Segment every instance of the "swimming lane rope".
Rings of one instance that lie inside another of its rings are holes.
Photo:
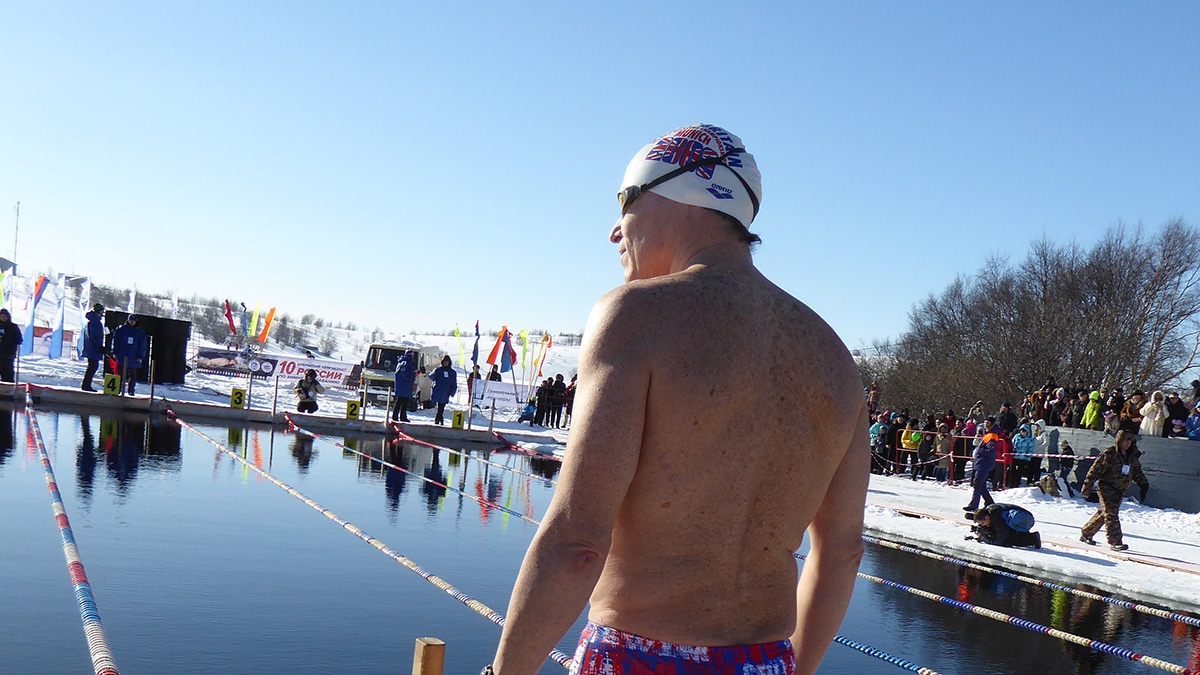
[[[28,385],[26,385],[25,415],[45,474],[46,486],[52,500],[52,506],[63,543],[63,550],[79,609],[95,675],[119,675],[108,644],[91,588],[84,568],[56,481],[53,470],[33,409],[33,402]]]
[[[395,429],[398,436],[404,442],[425,446],[433,449],[444,450],[449,453],[464,457],[468,457],[480,462],[533,479],[549,481],[553,485],[557,484],[555,480],[544,476],[531,473],[466,453],[416,438],[399,429]],[[555,457],[545,457],[553,461],[560,461]]]
[[[290,416],[285,415],[290,428],[297,433],[332,444],[346,451],[363,457],[387,467],[397,470],[437,486],[457,493],[475,501],[480,504],[497,509],[520,518],[534,525],[539,525],[538,521],[518,512],[488,500],[477,497],[457,488],[453,487],[418,474],[397,465],[349,447],[331,438],[320,435],[298,426],[291,420]]]
[[[846,646],[882,660],[901,668],[908,670],[924,675],[938,675],[937,671],[922,667],[899,657],[889,655],[887,651],[878,650],[871,646],[862,644],[850,639],[835,635],[834,641],[842,646]],[[295,431],[332,444],[350,452],[364,456],[365,458],[377,461],[386,466],[394,466],[373,456],[364,454],[352,448],[349,448],[331,438],[325,437],[302,428],[294,423],[290,416],[283,416],[287,417],[288,423]],[[441,450],[463,456],[471,456],[436,444],[421,440],[397,430],[397,435],[405,442],[415,443],[430,448]],[[472,458],[478,461],[482,461],[516,473],[520,473],[524,476],[529,476],[535,478],[540,478],[507,466],[496,464],[477,458]],[[540,525],[540,521],[522,517],[535,525]],[[436,482],[431,482],[438,485],[443,485]],[[489,502],[492,506],[498,506],[498,504],[492,504]],[[459,489],[454,491],[461,492]],[[404,471],[402,467],[400,471]],[[413,476],[417,476],[414,472]],[[466,495],[469,497],[473,495]]]
[[[169,418],[207,442],[219,450],[283,489],[288,493],[336,523],[344,529],[389,557],[497,625],[503,626],[506,621],[504,617],[479,601],[467,595],[443,579],[430,573],[405,556],[387,546],[381,541],[368,534],[353,524],[346,521],[261,468],[255,466],[237,453],[211,438],[179,417],[168,407],[166,412]],[[572,658],[559,650],[553,649],[548,657],[565,668],[569,667]]]
[[[173,411],[168,410],[168,415],[175,421],[226,454],[253,470],[368,543],[495,623],[504,626],[504,617],[476,600],[466,595],[440,578],[427,572],[410,560],[331,512],[264,470],[249,463],[243,458],[180,419]],[[364,454],[341,443],[299,427],[287,416],[289,425],[297,432],[319,440],[323,440],[348,451],[423,479],[518,516],[536,525],[540,522],[485,500],[481,501],[469,494],[423,477],[369,455]],[[834,637],[836,642],[910,671],[926,675],[940,675],[935,671],[922,667],[890,654],[839,635]],[[555,649],[549,657],[564,667],[569,667],[572,658]],[[424,442],[413,438],[412,441],[437,449],[449,449]]]
[[[1050,582],[982,565],[968,561],[863,534],[862,539],[866,542],[954,564],[959,565],[1036,585],[1111,604],[1136,611],[1176,621],[1190,625],[1200,627],[1200,619],[1164,609],[1123,600],[1057,584]]]
[[[900,590],[982,616],[1083,646],[1098,651],[1180,675],[1194,675],[1190,669],[1162,660],[1140,654],[1128,649],[1117,647],[1097,640],[1093,640],[1013,616],[958,600],[919,589],[896,582],[860,572],[856,572],[858,577]],[[808,557],[795,552],[795,557],[802,561]]]
[[[834,642],[851,648],[897,666],[903,669],[923,675],[939,675],[936,671],[923,667],[870,646],[841,636],[837,634],[834,638]]]

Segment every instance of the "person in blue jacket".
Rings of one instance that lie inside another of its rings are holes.
[[[81,387],[82,391],[96,392],[92,385],[94,376],[97,371],[100,361],[105,356],[104,335],[104,328],[101,318],[105,310],[104,304],[97,303],[85,315],[87,322],[83,337],[82,347],[84,358],[88,361]]]
[[[434,423],[440,425],[444,424],[443,416],[446,405],[451,397],[455,395],[457,390],[457,372],[452,368],[450,356],[446,355],[441,359],[441,364],[430,376],[433,383],[431,399],[437,406]]]
[[[999,437],[997,433],[998,428],[993,417],[986,417],[983,423],[982,435],[975,439],[975,448],[972,458],[972,474],[971,483],[973,487],[973,494],[970,502],[963,510],[973,513],[978,509],[981,497],[986,507],[994,503],[987,486],[987,481],[996,461],[997,445]]]
[[[1024,547],[1041,548],[1041,538],[1039,533],[1031,531],[1035,521],[1033,514],[1026,509],[1017,505],[1001,503],[993,503],[975,512],[974,517],[975,525],[972,529],[974,536],[967,539],[975,538],[984,543],[1005,547]]]
[[[117,328],[113,335],[112,352],[117,362],[118,374],[127,382],[127,391],[129,395],[135,395],[135,384],[139,370],[142,366],[147,352],[147,339],[145,333],[138,325],[138,316],[131,313],[124,324]]]
[[[398,360],[394,378],[394,390],[395,400],[391,415],[392,421],[408,422],[407,412],[412,397],[416,373],[416,351],[407,349]]]
[[[1019,428],[1016,435],[1012,438],[1014,469],[1009,475],[1007,487],[1019,487],[1021,478],[1026,478],[1028,486],[1033,486],[1040,476],[1034,465],[1033,449],[1034,443],[1031,426],[1023,423]]]

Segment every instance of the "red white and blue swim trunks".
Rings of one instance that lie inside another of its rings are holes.
[[[743,646],[728,646],[710,647],[679,645],[647,638],[589,622],[583,630],[570,670],[571,675],[795,675],[794,651],[789,640]]]

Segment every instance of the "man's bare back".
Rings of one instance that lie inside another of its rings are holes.
[[[790,637],[795,629],[796,551],[850,443],[861,397],[848,354],[830,328],[808,308],[765,279],[751,266],[695,266],[680,273],[622,287],[605,299],[614,317],[628,316],[637,329],[631,339],[618,346],[620,361],[649,372],[645,419],[635,473],[619,509],[606,567],[590,599],[590,620],[667,641],[696,645],[751,644]]]
[[[686,646],[675,650],[686,656],[701,645],[703,663],[726,647],[792,640],[797,673],[814,671],[845,613],[862,549],[861,530],[869,463],[865,406],[857,369],[835,333],[811,310],[764,278],[752,264],[748,242],[756,240],[744,227],[758,210],[757,171],[735,137],[714,126],[684,127],[643,149],[630,165],[621,194],[622,216],[611,232],[628,283],[606,294],[591,312],[581,354],[571,434],[556,493],[521,567],[495,663],[498,675],[532,673],[589,600],[591,623],[626,636],[636,652],[647,639]],[[589,651],[607,638],[580,644],[573,673],[627,658],[645,668],[647,655]],[[799,579],[793,555],[808,530],[811,551]],[[770,672],[790,672],[791,646],[785,650]]]

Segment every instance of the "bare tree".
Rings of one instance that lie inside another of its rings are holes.
[[[1002,400],[1016,401],[1048,379],[1090,387],[1157,388],[1176,379],[1196,363],[1200,347],[1200,231],[1175,218],[1151,238],[1139,227],[1112,226],[1092,249],[1084,251],[1075,244],[1058,245],[1047,239],[1033,242],[1024,261],[1015,267],[1003,258],[989,258],[974,276],[956,278],[940,295],[931,295],[910,310],[908,330],[893,344],[859,359],[861,373],[881,381],[884,405],[925,409],[965,407],[981,398],[993,409]]]

